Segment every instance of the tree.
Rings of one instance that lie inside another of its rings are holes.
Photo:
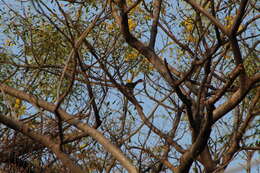
[[[253,165],[249,162],[259,153],[260,146],[259,119],[260,111],[259,106],[260,86],[259,60],[257,56],[259,52],[259,29],[257,25],[259,8],[256,1],[185,0],[173,1],[116,0],[106,1],[74,0],[54,1],[33,0],[18,2],[1,1],[1,26],[3,43],[1,47],[0,66],[0,101],[1,142],[0,149],[1,170],[40,172],[173,172],[177,173],[194,172],[223,172],[235,161],[240,161],[246,157],[247,173]]]

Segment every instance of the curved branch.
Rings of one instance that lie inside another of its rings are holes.
[[[0,122],[9,127],[15,130],[20,132],[34,140],[40,143],[48,148],[60,159],[64,166],[65,166],[71,170],[73,172],[84,173],[84,171],[78,166],[64,153],[59,150],[59,144],[54,143],[51,139],[50,137],[36,133],[26,125],[18,121],[10,119],[3,115],[0,115]]]

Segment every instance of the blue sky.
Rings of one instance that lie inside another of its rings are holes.
[[[153,121],[156,126],[161,128],[167,131],[167,128],[164,127],[170,127],[171,123],[170,125],[171,122],[167,120],[167,115],[163,121],[161,118],[155,118]],[[144,107],[144,111],[147,115],[148,114],[155,104],[146,98],[144,97],[138,97],[138,100],[140,100],[145,103],[141,105],[145,106]],[[231,169],[238,166],[242,163],[244,163],[244,161],[239,159],[235,159],[229,166]],[[163,108],[159,108],[156,112],[157,115],[164,115],[162,114],[168,115],[168,114]],[[161,48],[163,44],[161,44],[164,38],[163,35],[161,38],[159,35],[157,45],[158,48]],[[187,134],[188,135],[184,135],[182,142],[185,143],[189,143],[190,139],[189,135]],[[2,33],[0,39],[1,37],[1,44],[4,44],[7,38],[5,34],[4,36],[4,33]],[[253,169],[253,173],[257,173],[257,170],[259,173],[260,166],[255,166]],[[255,159],[259,159],[259,153],[255,153],[254,158]],[[16,10],[21,9],[18,4],[15,4],[16,8]],[[14,46],[13,45],[12,49],[15,53],[16,51],[16,47]],[[136,89],[142,89],[142,85],[138,85],[138,88]],[[136,139],[140,136],[138,135],[136,135],[133,139],[138,140]],[[147,133],[148,129],[145,127],[143,127],[145,133],[145,130]],[[169,57],[170,55],[169,53],[165,53],[167,54],[163,55]],[[173,54],[173,56],[178,56],[174,54]],[[246,172],[244,171],[239,171],[242,172]],[[158,31],[161,32],[161,30]],[[171,60],[174,61],[174,59]],[[218,103],[221,104],[221,103],[222,102]],[[215,135],[213,134],[212,134],[213,136]],[[156,142],[158,141],[153,141]]]

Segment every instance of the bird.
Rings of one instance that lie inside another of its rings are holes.
[[[143,82],[143,79],[140,79],[134,82],[129,82],[125,84],[125,87],[132,93],[134,89],[138,83]]]

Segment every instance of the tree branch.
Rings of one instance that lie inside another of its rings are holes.
[[[25,135],[38,142],[50,149],[61,161],[65,167],[69,168],[72,172],[74,172],[83,173],[84,171],[78,166],[65,154],[59,151],[59,144],[54,143],[51,139],[50,137],[36,133],[26,125],[25,125],[18,121],[10,119],[3,115],[0,115],[0,122],[9,127],[24,134]]]
[[[73,117],[63,110],[62,109],[58,109],[58,111],[62,119],[68,123],[76,127],[89,135],[96,140],[109,152],[121,163],[123,167],[124,167],[130,172],[136,173],[138,172],[129,159],[115,146],[99,132],[95,129],[91,127],[84,123],[82,123],[78,120]],[[24,92],[15,89],[6,85],[2,84],[0,84],[0,89],[1,87],[2,91],[8,94],[27,101],[36,106],[38,106],[46,110],[54,113],[55,107],[55,105],[53,104],[37,98]]]

